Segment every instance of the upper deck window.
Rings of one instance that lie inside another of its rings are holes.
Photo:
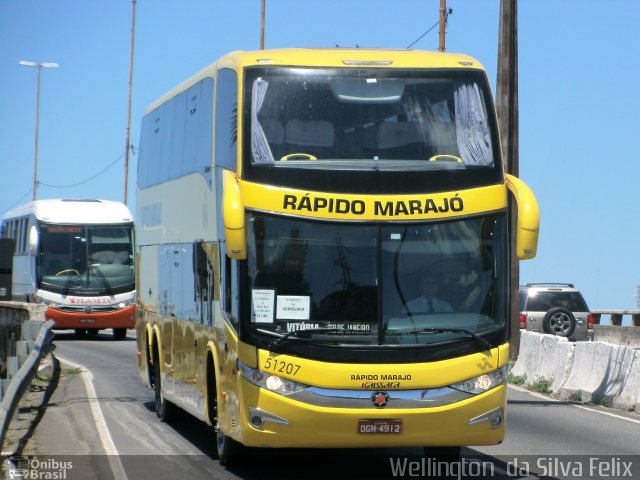
[[[247,86],[250,91],[250,113],[248,117],[251,155],[250,165],[270,165],[279,169],[360,170],[391,171],[396,170],[454,170],[489,168],[496,166],[494,124],[491,120],[490,99],[484,74],[476,71],[372,69],[322,69],[273,67],[255,70],[247,78]]]

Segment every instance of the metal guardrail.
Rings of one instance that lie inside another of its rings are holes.
[[[4,443],[5,437],[10,423],[20,402],[36,373],[41,360],[46,354],[53,350],[54,346],[51,342],[54,336],[51,330],[55,322],[48,321],[41,326],[39,333],[33,344],[33,348],[11,380],[3,395],[2,401],[0,404],[0,451]]]

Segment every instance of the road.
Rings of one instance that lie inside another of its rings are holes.
[[[153,410],[153,393],[142,385],[136,366],[134,333],[130,331],[126,341],[113,341],[107,332],[91,339],[78,339],[73,333],[59,332],[55,338],[56,356],[86,367],[94,378],[84,377],[84,384],[74,371],[60,382],[58,401],[48,408],[41,426],[36,431],[39,453],[45,455],[83,453],[103,455],[92,460],[97,465],[103,459],[99,478],[148,479],[158,480],[179,478],[208,479],[359,478],[373,479],[399,476],[434,477],[422,464],[414,463],[415,470],[409,470],[412,461],[420,462],[421,449],[385,450],[351,450],[345,451],[263,450],[251,452],[249,465],[226,469],[216,461],[213,429],[185,414],[177,423],[165,424],[157,419]],[[579,472],[586,478],[619,478],[603,474],[602,468],[609,468],[623,479],[627,462],[632,461],[634,477],[640,475],[640,416],[618,414],[611,410],[585,407],[558,401],[515,388],[509,388],[508,431],[504,444],[498,446],[466,448],[462,453],[479,467],[487,460],[499,467],[483,477],[506,478],[536,478],[535,473],[553,477],[575,478]],[[87,390],[92,385],[99,402],[89,402],[93,394]],[[96,422],[96,415],[104,419],[105,429],[100,433],[100,421]],[[60,440],[71,435],[70,443]]]

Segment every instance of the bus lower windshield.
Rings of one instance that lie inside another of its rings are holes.
[[[85,295],[112,295],[134,289],[134,273],[132,243],[132,227],[128,225],[124,226],[99,226],[53,225],[43,224],[40,229],[39,268],[39,288],[64,294]]]
[[[271,340],[282,350],[291,342],[372,346],[400,346],[435,345],[450,342],[471,341],[483,346],[482,334],[505,329],[507,297],[507,252],[505,219],[502,213],[454,221],[404,224],[368,224],[316,222],[251,213],[248,217],[248,289],[246,293],[251,302],[251,314],[242,320],[249,330],[260,338]]]

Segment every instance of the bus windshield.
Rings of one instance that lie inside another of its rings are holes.
[[[505,328],[507,297],[507,246],[504,214],[494,214],[461,220],[393,225],[316,222],[252,213],[248,215],[248,275],[247,296],[251,301],[251,313],[244,321],[250,331],[264,339],[271,339],[284,348],[288,342],[310,342],[332,344],[383,345],[432,345],[465,340],[482,343],[482,334]]]
[[[39,272],[39,287],[48,290],[64,294],[85,295],[111,295],[131,290],[134,284],[134,271],[132,245],[132,229],[131,225],[121,226],[99,226],[55,225],[43,224],[40,229]]]
[[[363,68],[326,69],[271,67],[251,69],[246,86],[251,90],[250,109],[251,165],[272,165],[277,168],[384,170],[490,169],[497,162],[490,108],[490,98],[485,75],[475,70],[452,71],[448,70]]]

